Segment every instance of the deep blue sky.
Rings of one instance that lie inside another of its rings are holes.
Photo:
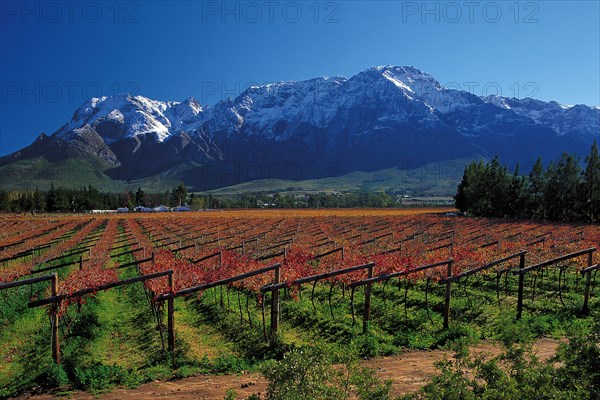
[[[41,132],[50,134],[70,119],[75,109],[91,96],[128,92],[162,100],[182,100],[192,95],[204,105],[211,105],[222,98],[234,97],[250,84],[336,75],[349,76],[374,65],[412,65],[430,73],[443,84],[468,90],[478,95],[500,91],[504,96],[531,97],[568,104],[600,105],[600,6],[598,1],[516,1],[434,2],[412,1],[392,2],[331,1],[319,2],[269,1],[246,2],[138,2],[134,1],[20,2],[4,0],[0,3],[0,154],[5,155],[26,146]]]

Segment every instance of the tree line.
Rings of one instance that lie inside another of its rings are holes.
[[[29,212],[33,213],[52,212],[84,212],[90,210],[114,210],[121,207],[132,209],[137,206],[152,207],[162,206],[173,207],[188,204],[193,210],[210,209],[253,208],[337,208],[364,207],[396,207],[401,205],[401,199],[397,196],[383,192],[376,193],[368,192],[298,194],[271,193],[247,193],[235,195],[221,195],[188,193],[187,187],[181,182],[176,188],[158,193],[147,192],[141,187],[135,192],[130,190],[122,193],[102,192],[91,185],[75,189],[51,185],[49,191],[35,190],[13,191],[7,192],[0,189],[0,212]]]
[[[470,215],[503,218],[527,218],[558,221],[577,221],[596,222],[600,221],[600,159],[597,145],[595,141],[582,169],[579,157],[564,152],[557,162],[551,161],[545,170],[539,157],[537,161],[528,175],[521,175],[518,164],[512,173],[501,163],[497,157],[488,163],[474,162],[466,166],[455,196],[455,204],[458,209]]]
[[[132,209],[137,206],[150,206],[155,207],[161,205],[173,207],[185,204],[188,199],[186,186],[182,183],[177,187],[162,193],[148,193],[140,187],[135,193],[131,190],[121,193],[103,192],[91,185],[76,188],[55,187],[53,183],[48,191],[35,190],[13,191],[7,192],[0,189],[0,211],[5,212],[82,212],[90,210],[114,210],[121,207],[126,207]]]
[[[340,192],[300,194],[272,193],[247,193],[236,195],[216,197],[211,195],[205,196],[198,196],[190,201],[193,208],[310,208],[373,208],[398,207],[402,205],[400,197],[384,192],[374,192],[359,191],[355,192],[338,193]]]

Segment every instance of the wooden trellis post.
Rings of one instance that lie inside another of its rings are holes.
[[[367,333],[370,318],[371,310],[371,295],[372,283],[368,282],[365,286],[365,301],[364,305],[363,324],[363,333]],[[367,270],[368,274],[367,280],[373,277],[373,269],[374,265],[369,265]]]
[[[581,272],[586,275],[586,279],[584,293],[584,302],[582,312],[584,315],[588,315],[590,310],[589,309],[589,302],[591,282],[591,277],[592,279],[591,273],[593,269],[597,269],[600,265],[592,266],[593,260],[593,254],[591,251],[588,255],[588,267]]]
[[[445,298],[444,317],[443,328],[448,330],[449,324],[450,305],[451,293],[451,280],[452,272],[453,260],[450,260],[447,264],[447,270],[446,279],[447,277],[445,292]]]
[[[60,364],[60,349],[58,333],[58,323],[59,325],[58,310],[60,305],[60,301],[59,303],[53,303],[51,309],[51,336],[52,356],[56,364]],[[51,281],[52,285],[51,288],[51,292],[52,296],[58,296],[58,274],[53,272]]]
[[[523,284],[524,274],[553,264],[568,260],[585,255],[588,255],[588,267],[581,271],[583,273],[588,273],[598,267],[590,265],[592,262],[593,254],[597,249],[593,247],[591,248],[585,249],[557,257],[531,266],[524,268],[524,263],[522,260],[522,264],[518,271],[514,271],[513,274],[520,274],[519,283],[519,292],[518,305],[517,318],[521,318],[523,297]],[[586,276],[586,291],[584,294],[584,303],[583,312],[589,312],[589,286],[591,286],[591,278]]]
[[[44,281],[51,280],[51,292],[54,298],[58,292],[58,273],[52,273],[52,274],[44,276],[26,279],[0,284],[0,290],[29,285]],[[56,363],[60,363],[60,352],[58,336],[58,304],[53,304],[50,317],[51,327],[51,346],[53,359]]]
[[[277,300],[277,305],[279,305],[278,291],[283,288],[289,285],[299,285],[311,282],[315,282],[324,279],[360,270],[374,267],[374,262],[342,269],[327,272],[297,279],[291,282],[281,284],[279,275],[277,274],[276,283],[268,284],[260,288],[261,294],[269,291],[273,293],[273,298]],[[274,314],[275,310],[279,315],[279,307],[276,308],[272,306],[276,303],[272,299],[271,310],[271,326],[273,329],[273,320],[278,322],[278,318],[274,318]],[[269,269],[275,268],[279,269],[281,265],[279,263]],[[368,280],[365,280],[360,283],[366,285]],[[279,255],[283,255],[283,252],[276,254]],[[273,335],[273,330],[271,332]]]
[[[28,303],[28,307],[32,308],[51,304],[51,337],[52,355],[55,362],[60,364],[60,352],[58,330],[58,310],[62,301],[71,298],[76,298],[88,294],[109,289],[147,280],[157,278],[168,275],[172,275],[173,271],[169,270],[118,281],[111,282],[94,288],[87,288],[68,294],[58,294],[58,275],[55,273],[51,275],[47,276],[9,283],[10,284],[0,285],[0,289],[14,287],[39,282],[45,280],[52,280],[52,296],[48,298],[35,300]]]
[[[175,331],[174,324],[175,326],[174,315],[174,297],[169,297],[167,301],[168,321],[168,347],[171,352],[174,352],[175,348]],[[168,282],[171,293],[175,293],[175,289],[174,274],[172,273],[168,275]]]
[[[271,337],[274,338],[277,334],[279,322],[279,306],[280,308],[279,299],[279,288],[275,288],[270,292],[272,293],[271,304],[271,320],[270,324],[271,332]],[[274,279],[273,284],[276,285],[280,283],[280,267],[274,268]]]
[[[519,273],[518,290],[517,313],[517,319],[521,319],[522,315],[523,305],[524,280],[524,273]],[[523,270],[525,267],[525,253],[520,256],[519,270]]]

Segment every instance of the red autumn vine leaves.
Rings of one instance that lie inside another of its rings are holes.
[[[139,263],[139,273],[144,274],[168,270],[174,270],[175,292],[185,288],[229,278],[276,263],[281,263],[281,281],[290,283],[300,278],[370,262],[376,263],[374,275],[406,271],[418,266],[453,259],[453,275],[527,249],[527,264],[531,264],[585,248],[600,246],[600,227],[592,225],[575,226],[571,225],[456,218],[430,214],[412,215],[357,215],[353,213],[332,215],[318,215],[281,217],[244,215],[239,212],[230,216],[214,216],[207,214],[171,214],[168,218],[153,216],[110,217],[92,220],[71,218],[64,221],[33,222],[32,231],[40,233],[40,239],[31,238],[31,232],[18,231],[19,226],[11,221],[2,221],[5,227],[16,231],[0,237],[0,243],[13,243],[24,238],[31,247],[64,236],[61,241],[38,257],[40,262],[56,257],[74,247],[93,232],[102,230],[102,234],[91,249],[91,256],[82,270],[73,271],[60,284],[60,292],[65,295],[88,287],[93,289],[117,280],[118,274],[110,257],[111,249],[120,231],[131,236],[129,249],[140,248],[144,250],[130,253],[133,260],[144,261],[154,252],[154,262]],[[272,282],[273,273],[265,273],[233,284],[250,292],[259,293],[261,287]],[[30,264],[12,262],[0,270],[0,278],[9,281],[25,275]],[[325,279],[332,284],[347,284],[367,277],[366,269]],[[144,281],[146,286],[155,297],[170,291],[167,277]],[[445,278],[446,266],[442,266],[408,275],[408,279]],[[5,255],[23,250],[23,245],[3,250]],[[576,260],[578,266],[587,265],[587,259],[581,257]],[[196,264],[191,261],[218,254]]]

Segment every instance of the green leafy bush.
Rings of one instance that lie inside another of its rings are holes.
[[[78,388],[86,390],[94,390],[105,389],[113,385],[122,383],[126,374],[120,367],[97,364],[86,368],[75,368],[74,375],[74,382]]]
[[[46,372],[40,377],[39,382],[42,387],[55,388],[60,387],[66,385],[70,383],[67,372],[65,370],[61,365],[51,362],[47,368]]]
[[[231,354],[218,356],[214,361],[212,367],[212,372],[216,373],[235,372],[239,372],[250,369],[248,365],[244,359]]]
[[[267,392],[267,399],[274,400],[293,400],[320,399],[327,400],[343,399],[343,392],[336,384],[338,380],[338,375],[331,367],[331,363],[328,356],[322,352],[320,348],[304,347],[293,350],[283,356],[283,361],[267,363],[263,369],[262,373],[269,381]]]
[[[239,397],[238,396],[237,392],[233,389],[228,389],[224,398],[224,400],[235,400]]]
[[[343,400],[353,397],[362,400],[390,400],[391,381],[381,382],[371,369],[358,367],[351,351],[346,357],[344,366],[333,366],[330,357],[322,348],[307,346],[295,349],[285,354],[281,361],[272,361],[265,364],[262,373],[269,381],[266,398],[268,400]]]
[[[378,339],[374,334],[369,331],[369,332],[358,336],[353,343],[355,346],[360,356],[372,358],[380,354],[380,345]]]

